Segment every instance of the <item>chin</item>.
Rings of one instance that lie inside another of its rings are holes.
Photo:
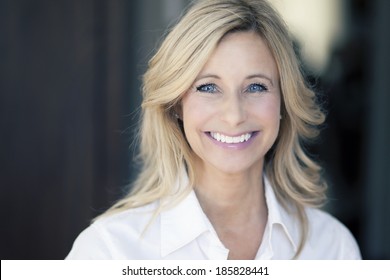
[[[237,175],[246,173],[257,168],[259,169],[259,172],[261,172],[261,164],[257,163],[258,164],[247,164],[247,165],[240,163],[235,162],[231,164],[215,165],[214,164],[214,168],[223,173],[227,175]]]

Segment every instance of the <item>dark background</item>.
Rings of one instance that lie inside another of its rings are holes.
[[[75,238],[89,223],[92,218],[103,211],[122,195],[137,172],[132,160],[137,147],[132,144],[139,114],[140,94],[140,78],[151,52],[168,24],[184,7],[186,0],[143,1],[113,0],[73,0],[61,1],[39,0],[0,0],[0,205],[1,209],[0,242],[0,259],[63,259],[68,253]],[[390,259],[390,146],[390,97],[390,13],[389,0],[343,0],[348,31],[343,44],[335,45],[325,72],[314,79],[328,112],[328,120],[317,145],[311,146],[325,167],[325,173],[330,183],[330,200],[326,208],[348,226],[356,238],[366,259]]]

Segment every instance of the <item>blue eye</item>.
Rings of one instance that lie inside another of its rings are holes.
[[[247,89],[248,92],[252,93],[259,92],[263,92],[268,90],[268,88],[267,87],[263,85],[258,83],[256,83],[249,85],[249,87]]]
[[[210,84],[212,83],[208,84],[201,85],[197,87],[196,88],[197,91],[201,92],[212,93],[217,92],[217,88],[215,84]]]

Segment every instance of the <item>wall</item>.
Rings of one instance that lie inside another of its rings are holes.
[[[174,0],[155,1],[97,0],[76,1],[22,0],[1,0],[0,5],[0,199],[2,225],[0,235],[0,258],[5,259],[61,259],[65,257],[78,233],[89,224],[92,218],[103,211],[126,191],[128,183],[136,176],[137,169],[132,160],[137,148],[134,144],[134,132],[138,120],[141,97],[139,89],[141,77],[147,62],[166,27],[173,22],[188,1]],[[328,110],[328,122],[318,144],[310,148],[322,161],[331,186],[328,209],[348,226],[358,240],[365,258],[390,258],[389,225],[390,177],[389,120],[389,55],[389,2],[384,0],[371,1],[365,0],[351,1],[344,0],[343,5],[347,25],[345,40],[334,48],[326,69],[321,76],[313,78]]]

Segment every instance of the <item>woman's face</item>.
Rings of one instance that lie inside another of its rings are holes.
[[[182,100],[182,115],[186,137],[192,149],[196,156],[195,163],[196,170],[215,169],[228,174],[234,174],[251,171],[260,172],[263,166],[264,157],[275,141],[279,130],[281,98],[280,94],[278,70],[274,59],[264,40],[257,34],[253,32],[238,32],[229,34],[223,38],[195,81]]]

